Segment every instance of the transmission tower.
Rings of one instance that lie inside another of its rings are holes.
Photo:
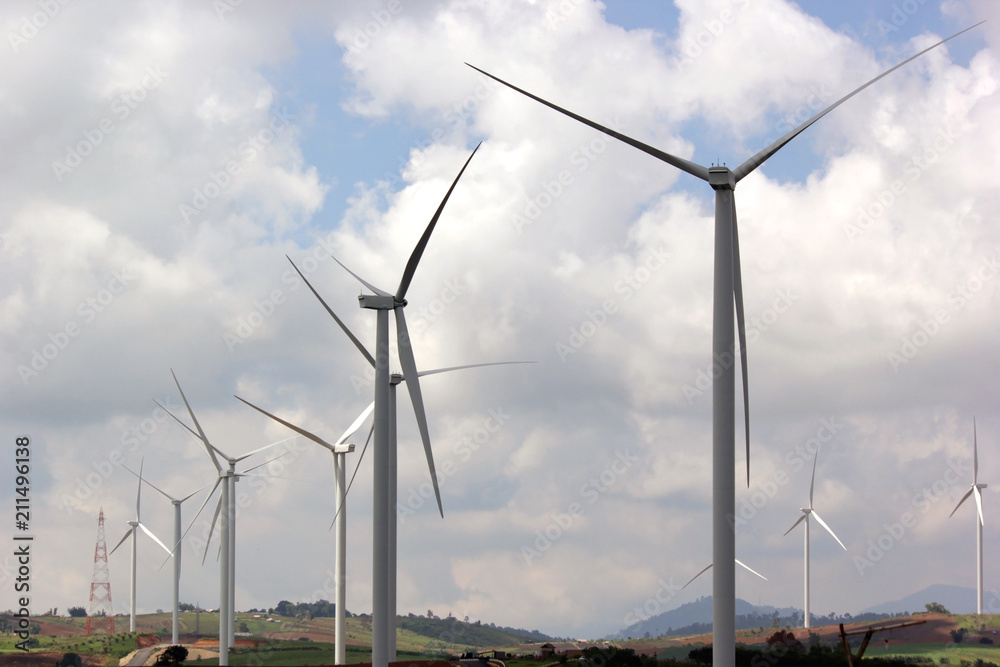
[[[94,560],[94,572],[90,590],[89,607],[86,628],[86,635],[103,630],[110,634],[115,634],[114,621],[109,572],[105,536],[103,508],[100,509],[97,538]]]

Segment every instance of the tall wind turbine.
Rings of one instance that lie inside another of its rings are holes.
[[[722,373],[713,383],[713,561],[728,565],[713,569],[713,664],[717,666],[732,664],[735,658],[735,535],[728,518],[735,515],[734,471],[735,467],[735,364],[722,361],[731,358],[735,351],[733,305],[734,298],[741,354],[747,457],[747,482],[749,487],[749,419],[745,327],[737,223],[734,194],[735,185],[807,128],[841,104],[888,74],[930,50],[966,31],[970,27],[924,50],[889,69],[835,102],[745,161],[734,172],[725,166],[704,167],[641,142],[549,102],[471,65],[474,69],[504,85],[548,107],[642,151],[708,183],[715,192],[714,290],[713,297],[713,359],[719,360]]]
[[[276,416],[236,395],[240,401],[327,449],[331,452],[334,462],[335,495],[336,499],[335,532],[335,656],[334,665],[346,665],[346,615],[345,610],[346,598],[346,454],[354,451],[355,445],[347,442],[358,430],[374,409],[374,403],[370,404],[336,442],[332,444],[304,429]]]
[[[813,508],[813,498],[816,464],[818,457],[818,451],[815,456],[809,495],[809,504],[807,508],[799,508],[803,515],[786,531],[785,536],[801,523],[805,522],[804,537],[804,628],[811,628],[810,614],[810,516],[814,517],[846,551],[846,547],[819,515]]]
[[[136,515],[134,521],[128,521],[129,529],[111,552],[112,553],[131,536],[130,604],[130,632],[135,632],[136,626],[136,570],[137,550],[136,529],[139,528],[158,544],[169,554],[170,550],[140,521],[140,504],[142,480],[142,461],[141,459],[136,501]]]
[[[421,437],[439,512],[443,516],[439,487],[430,442],[428,426],[413,352],[403,310],[407,303],[405,296],[420,260],[436,224],[451,194],[479,146],[477,146],[465,163],[446,193],[410,256],[395,295],[380,289],[360,277],[334,258],[346,270],[374,294],[362,294],[359,298],[360,307],[376,311],[376,357],[372,358],[355,337],[349,334],[375,368],[373,478],[373,552],[372,659],[373,667],[386,667],[389,661],[390,646],[391,608],[389,597],[390,568],[389,539],[390,526],[395,522],[392,504],[392,488],[390,478],[393,456],[392,450],[394,422],[391,407],[389,360],[389,332],[388,317],[390,310],[395,314],[397,351]]]
[[[391,663],[396,660],[395,620],[396,616],[396,565],[397,543],[397,522],[393,520],[388,523],[389,531],[388,603],[387,615],[388,619],[387,635],[388,639],[388,659]],[[396,387],[405,380],[404,374],[392,373],[389,378],[390,388],[389,395],[391,431],[387,487],[389,491],[389,508],[395,508],[397,504],[396,431]],[[377,372],[376,360],[331,308],[290,258],[288,258],[294,269],[347,336]],[[416,372],[417,377],[473,368],[502,365],[529,363],[535,363],[524,361],[510,361],[473,364]]]
[[[178,499],[171,496],[127,467],[123,466],[127,471],[138,477],[148,485],[171,501],[174,507],[174,547],[171,553],[174,561],[173,592],[172,633],[172,644],[179,645],[179,586],[181,567],[181,504],[192,497],[202,489],[197,490],[182,498]]]
[[[208,495],[192,521],[192,525],[211,498],[217,488],[221,485],[221,496],[216,508],[209,535],[209,542],[217,518],[222,514],[223,519],[220,525],[221,554],[220,559],[220,598],[219,665],[228,665],[229,649],[234,640],[235,614],[235,533],[236,528],[235,497],[235,481],[253,468],[237,473],[235,467],[237,463],[255,454],[281,443],[273,443],[237,457],[228,456],[210,442],[199,423],[172,369],[172,375],[197,431],[193,429],[166,408],[158,403],[163,410],[201,442],[217,471],[217,478]],[[228,465],[224,468],[219,461],[221,456]]]
[[[949,519],[965,501],[971,496],[975,497],[978,518],[977,523],[977,614],[983,615],[983,543],[982,534],[984,522],[982,507],[982,495],[981,490],[987,488],[987,485],[978,483],[978,451],[975,418],[974,421],[974,456],[973,479],[971,487],[961,499],[949,516]]]

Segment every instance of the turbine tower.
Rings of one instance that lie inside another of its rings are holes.
[[[137,542],[136,538],[137,528],[144,532],[168,553],[171,551],[147,528],[140,522],[140,502],[142,481],[142,461],[141,459],[136,502],[136,515],[134,520],[128,522],[129,529],[116,546],[112,549],[111,554],[131,536],[130,607],[130,632],[135,632],[136,604],[136,576]]]
[[[374,409],[374,403],[370,404],[335,443],[331,444],[314,434],[272,414],[236,395],[236,398],[249,406],[327,449],[331,452],[334,462],[335,495],[337,504],[335,518],[336,529],[335,536],[335,656],[334,665],[346,665],[346,615],[345,611],[346,599],[346,454],[355,451],[355,445],[347,442],[358,430]]]
[[[815,456],[809,495],[809,504],[807,508],[799,508],[803,515],[786,531],[785,535],[791,532],[795,527],[804,522],[805,526],[804,531],[804,629],[811,628],[810,614],[810,516],[814,517],[846,551],[846,547],[819,515],[813,508],[813,498],[816,464],[818,457],[818,451]]]
[[[974,455],[973,478],[971,488],[965,494],[953,510],[949,517],[953,516],[958,509],[970,496],[974,496],[977,506],[977,611],[978,615],[983,615],[983,529],[984,523],[982,507],[982,489],[986,489],[988,485],[978,483],[978,451],[975,418],[974,419]]]
[[[642,151],[708,183],[715,192],[715,223],[712,357],[721,367],[721,375],[713,381],[713,522],[713,562],[725,563],[726,567],[713,568],[713,664],[719,667],[733,664],[735,657],[735,532],[729,524],[729,518],[735,515],[734,471],[735,467],[735,372],[732,358],[735,350],[733,302],[740,341],[747,457],[747,483],[749,487],[749,417],[745,327],[740,259],[734,191],[737,184],[798,135],[842,103],[890,73],[937,46],[969,30],[973,26],[933,45],[887,70],[838,100],[745,161],[734,171],[725,166],[704,167],[641,142],[551,103],[474,66],[469,66],[496,81],[548,107]]]
[[[172,632],[172,644],[179,645],[179,586],[181,567],[181,504],[195,495],[201,488],[181,499],[176,499],[154,485],[146,479],[141,480],[172,502],[174,509],[174,542],[171,554],[174,560],[173,589]],[[126,466],[122,465],[127,471],[138,477],[139,475]]]

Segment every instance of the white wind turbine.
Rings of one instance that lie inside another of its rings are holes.
[[[389,521],[388,552],[389,559],[388,604],[388,624],[387,633],[389,645],[387,653],[389,662],[396,661],[396,643],[395,630],[396,608],[396,565],[397,543],[397,521]],[[396,425],[397,421],[396,404],[396,387],[406,379],[400,373],[391,373],[390,378],[390,390],[389,394],[391,433],[390,459],[387,486],[389,490],[389,506],[394,509],[397,504],[397,480]],[[372,366],[376,369],[376,360],[323,299],[300,270],[289,258],[295,270],[324,307]],[[465,365],[417,372],[417,377],[473,368],[513,364],[534,363],[526,361],[508,361]]]
[[[714,165],[708,168],[658,149],[553,104],[474,66],[470,67],[506,86],[548,107],[642,151],[708,183],[715,192],[715,225],[712,357],[721,367],[721,374],[713,381],[713,561],[734,565],[713,569],[713,665],[731,665],[735,657],[735,535],[728,518],[735,515],[734,471],[735,467],[735,374],[733,356],[735,350],[733,300],[740,343],[744,402],[747,460],[747,483],[749,487],[749,418],[745,328],[739,246],[734,191],[737,184],[798,135],[842,103],[882,78],[928,51],[977,26],[973,26],[941,41],[894,66],[838,100],[745,161],[734,171],[725,166]]]
[[[172,644],[177,645],[179,641],[179,586],[181,567],[181,504],[203,489],[199,489],[180,499],[174,498],[126,466],[122,466],[128,471],[137,477],[171,501],[174,507],[174,547],[171,553],[174,561],[173,588],[172,637]]]
[[[221,512],[223,519],[220,524],[220,600],[219,665],[228,665],[229,649],[233,644],[235,631],[235,539],[236,535],[235,484],[237,478],[267,463],[263,463],[238,473],[234,470],[237,463],[253,455],[275,446],[280,443],[273,443],[237,457],[228,456],[209,441],[195,415],[172,369],[172,375],[197,431],[192,429],[169,410],[158,403],[161,408],[202,443],[217,471],[217,478],[209,493],[185,533],[191,528],[217,488],[221,485],[220,498],[213,517],[203,561],[207,555],[207,544],[211,539],[215,523]],[[221,456],[228,465],[224,468],[219,461]]]
[[[371,359],[375,368],[373,479],[373,561],[372,658],[373,667],[387,667],[391,648],[390,631],[393,622],[390,590],[393,562],[390,555],[390,530],[394,527],[392,469],[395,459],[393,448],[395,423],[392,406],[393,396],[389,366],[389,310],[395,314],[398,356],[415,414],[439,511],[443,515],[438,482],[430,442],[428,426],[413,352],[403,310],[407,303],[405,296],[417,267],[435,226],[451,194],[479,146],[477,146],[465,163],[446,193],[410,256],[395,295],[380,289],[360,277],[334,258],[346,270],[375,295],[364,294],[359,297],[360,307],[376,311],[376,358]],[[349,333],[356,345],[363,349],[359,341]]]
[[[238,396],[235,397],[240,401],[329,450],[333,457],[336,505],[335,524],[335,650],[334,665],[346,664],[346,523],[346,454],[355,451],[355,445],[347,442],[358,430],[374,409],[374,403],[370,404],[335,443],[331,444],[318,436],[270,413]]]
[[[141,459],[136,501],[136,515],[134,520],[128,522],[129,529],[111,552],[112,553],[131,536],[131,559],[130,582],[130,632],[135,632],[136,606],[136,570],[137,550],[136,529],[139,528],[158,544],[169,554],[171,550],[159,540],[140,520],[140,502],[142,481],[142,461]]]
[[[801,523],[805,522],[804,537],[804,628],[811,628],[810,614],[810,516],[814,517],[846,551],[846,547],[819,515],[813,508],[813,498],[816,464],[818,457],[818,451],[814,459],[809,495],[809,504],[807,508],[799,508],[803,515],[786,531],[785,536]]]
[[[971,487],[961,499],[949,516],[953,516],[960,506],[971,496],[975,497],[978,518],[977,523],[977,614],[983,615],[983,543],[982,534],[984,523],[982,507],[982,489],[986,489],[988,485],[978,483],[978,451],[975,418],[974,420],[974,456],[973,479]]]

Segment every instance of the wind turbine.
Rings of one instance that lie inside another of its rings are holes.
[[[172,375],[197,431],[192,429],[164,406],[158,405],[203,444],[217,471],[217,478],[208,495],[189,526],[188,531],[221,483],[222,488],[209,533],[208,541],[210,541],[216,520],[221,512],[223,517],[220,527],[221,554],[220,559],[220,598],[219,665],[228,665],[229,648],[234,642],[235,615],[235,557],[236,515],[234,507],[236,479],[266,462],[239,473],[234,469],[237,463],[255,454],[281,443],[273,443],[237,457],[230,457],[210,443],[195,415],[172,369]],[[225,460],[227,467],[223,467],[219,460],[219,456]]]
[[[334,258],[346,270],[375,295],[363,293],[359,298],[360,307],[376,311],[376,358],[372,357],[352,334],[347,333],[375,368],[373,477],[373,557],[372,658],[373,667],[387,667],[391,648],[390,631],[392,625],[390,595],[390,531],[395,522],[392,503],[391,469],[395,460],[393,448],[395,423],[392,417],[392,400],[389,366],[389,310],[395,314],[397,351],[421,436],[439,512],[444,516],[430,442],[428,426],[413,352],[403,310],[407,303],[405,296],[422,255],[437,222],[458,181],[478,149],[477,145],[450,186],[410,256],[395,295],[380,289],[360,277]],[[340,318],[327,309],[339,323]]]
[[[173,592],[172,635],[172,644],[179,645],[179,586],[181,567],[181,504],[203,489],[199,489],[180,499],[174,498],[154,485],[146,479],[142,479],[140,475],[123,465],[124,468],[171,501],[174,507],[174,549],[171,553],[174,561]]]
[[[745,323],[734,189],[739,182],[802,132],[845,101],[895,70],[925,53],[976,26],[972,26],[941,41],[894,66],[838,100],[745,161],[734,171],[725,166],[705,167],[648,145],[549,102],[474,66],[469,66],[500,83],[548,107],[642,151],[708,183],[715,192],[715,224],[712,358],[720,365],[721,374],[713,383],[713,561],[733,565],[713,569],[713,665],[731,665],[735,658],[735,533],[728,519],[735,515],[735,490],[733,480],[735,465],[735,374],[733,356],[735,350],[733,300],[740,343],[744,404],[747,459],[747,483],[749,487],[749,415]]]
[[[136,626],[135,620],[136,616],[136,570],[137,548],[136,531],[138,527],[166,551],[170,554],[170,550],[140,521],[140,502],[142,481],[142,461],[141,459],[136,501],[136,515],[134,521],[128,521],[129,529],[111,552],[112,553],[131,536],[130,605],[130,632],[135,632]]]
[[[335,443],[331,444],[312,433],[276,416],[236,395],[236,398],[249,406],[327,449],[332,453],[334,464],[335,494],[337,503],[335,519],[336,528],[335,537],[335,656],[334,665],[346,665],[346,616],[345,612],[346,598],[346,454],[354,451],[356,445],[347,442],[358,430],[374,409],[374,403],[370,404]]]
[[[819,515],[813,508],[813,498],[816,464],[818,457],[818,451],[815,456],[809,495],[809,504],[807,508],[800,508],[802,515],[784,534],[785,536],[801,523],[805,522],[804,537],[804,629],[811,628],[810,617],[810,525],[809,519],[812,515],[846,551],[846,547]]]
[[[983,545],[982,534],[984,522],[982,508],[982,495],[981,490],[987,488],[987,485],[978,483],[978,451],[975,418],[974,419],[974,456],[973,479],[971,487],[961,499],[949,516],[949,519],[957,510],[971,495],[975,497],[978,517],[977,526],[977,614],[983,615]]]
[[[388,611],[388,627],[386,632],[388,639],[387,659],[391,662],[396,660],[395,622],[396,616],[396,584],[397,522],[393,520],[388,523],[389,529]],[[389,466],[387,486],[389,490],[389,508],[395,508],[397,504],[396,405],[396,387],[405,380],[404,374],[392,373],[389,380],[390,384],[389,398],[391,431],[390,440]],[[377,372],[376,361],[365,347],[334,312],[290,258],[288,258],[295,270],[331,316]],[[535,363],[524,361],[508,361],[465,365],[417,372],[417,377],[472,368],[501,365],[528,363]],[[440,509],[440,496],[438,502]]]

